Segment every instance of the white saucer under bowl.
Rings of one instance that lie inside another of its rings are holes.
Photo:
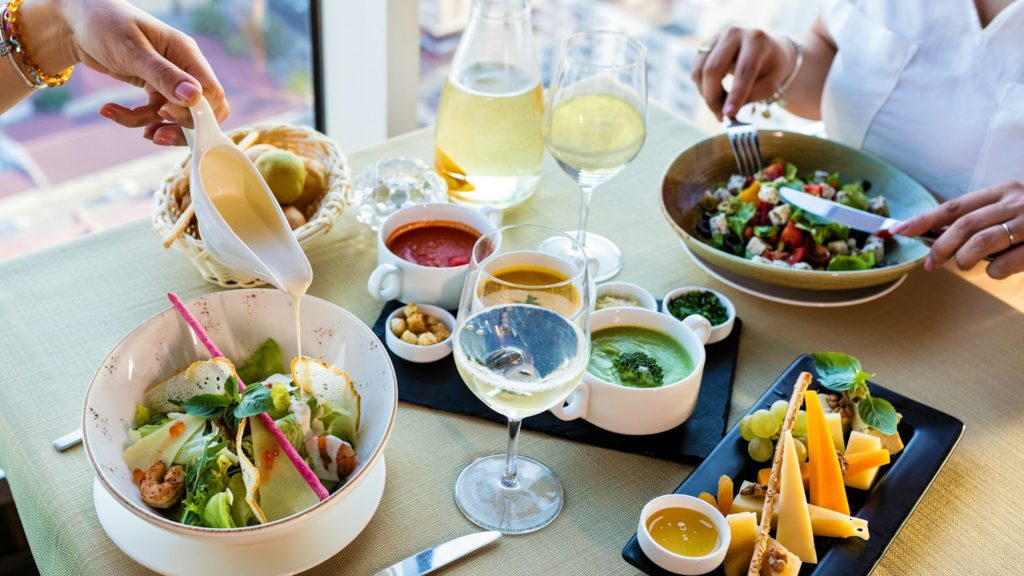
[[[156,526],[142,519],[117,502],[103,487],[97,478],[94,482],[94,503],[101,525],[114,543],[131,558],[150,569],[168,576],[206,574],[243,574],[247,576],[272,576],[297,573],[322,563],[350,544],[368,524],[381,502],[387,470],[382,456],[348,497],[349,505],[330,508],[320,515],[311,517],[299,528],[269,542],[235,545],[185,536]]]
[[[692,252],[681,239],[680,243],[687,254],[699,267],[711,276],[729,286],[747,294],[770,301],[796,306],[820,308],[841,307],[862,304],[878,299],[890,293],[900,286],[906,279],[905,275],[892,282],[872,287],[842,290],[813,290],[793,288],[762,282],[752,278],[733,273],[704,260]]]

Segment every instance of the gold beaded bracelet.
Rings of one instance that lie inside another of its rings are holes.
[[[34,87],[54,87],[61,86],[69,80],[74,70],[73,66],[54,74],[48,74],[44,72],[29,54],[26,45],[26,39],[18,26],[18,16],[22,0],[9,0],[3,12],[1,24],[6,37],[4,45],[19,56],[24,69],[19,68],[19,72],[23,72],[23,79],[27,77]]]

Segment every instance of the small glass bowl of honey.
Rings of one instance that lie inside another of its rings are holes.
[[[722,563],[730,543],[730,531],[725,518],[717,508],[697,498],[681,494],[671,494],[652,499],[642,510],[638,526],[637,538],[641,549],[648,558],[663,569],[682,575],[697,575],[709,573]]]

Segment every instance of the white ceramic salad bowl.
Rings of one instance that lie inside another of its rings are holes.
[[[397,380],[384,346],[361,320],[334,304],[308,295],[301,302],[302,354],[342,367],[351,377],[361,397],[361,417],[356,454],[358,465],[346,484],[317,505],[291,516],[261,525],[231,529],[215,529],[183,525],[163,517],[144,504],[122,455],[136,403],[143,399],[143,390],[196,360],[209,358],[209,354],[175,310],[169,309],[143,322],[114,347],[97,370],[86,394],[83,422],[85,448],[99,483],[117,503],[147,523],[179,536],[232,546],[253,544],[284,537],[324,516],[345,518],[342,508],[360,508],[367,491],[359,490],[365,479],[383,467],[383,451],[392,431],[397,405]],[[236,361],[245,358],[267,338],[274,338],[282,348],[287,363],[296,353],[295,324],[291,298],[278,290],[254,289],[214,293],[185,303],[227,357]],[[349,543],[343,540],[335,552]]]

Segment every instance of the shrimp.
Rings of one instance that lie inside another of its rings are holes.
[[[350,444],[332,435],[322,435],[312,437],[306,441],[305,447],[312,460],[312,467],[318,478],[337,482],[352,473],[356,467],[356,453]]]
[[[161,461],[157,461],[144,474],[139,484],[141,496],[145,503],[155,508],[166,509],[175,505],[181,498],[185,488],[183,467],[179,465],[174,465],[169,468]]]

